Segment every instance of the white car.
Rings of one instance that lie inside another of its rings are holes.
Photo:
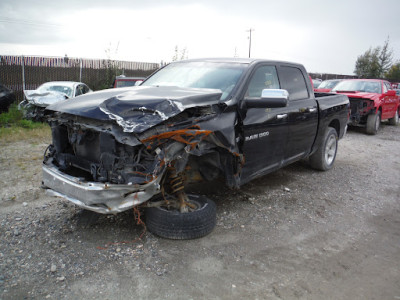
[[[35,90],[24,90],[25,100],[21,102],[20,107],[24,107],[26,112],[25,115],[26,118],[38,121],[43,121],[44,114],[44,110],[48,105],[64,100],[77,97],[84,94],[88,93],[92,91],[87,85],[81,82],[63,81],[51,81],[53,82],[48,82],[41,85]]]

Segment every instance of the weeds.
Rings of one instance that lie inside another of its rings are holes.
[[[13,104],[9,109],[7,113],[0,114],[0,142],[13,142],[21,140],[38,140],[42,142],[49,142],[51,137],[50,127],[47,124],[43,123],[34,122],[30,120],[23,119],[23,112],[19,110],[16,104]]]

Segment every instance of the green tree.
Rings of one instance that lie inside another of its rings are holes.
[[[380,74],[382,78],[386,72],[390,69],[393,63],[393,50],[389,48],[389,37],[388,37],[385,42],[383,46],[380,51],[379,58]]]
[[[384,47],[377,47],[368,49],[365,53],[359,56],[356,61],[354,73],[361,78],[383,78],[385,74],[390,68],[392,64],[393,54],[393,50],[389,48],[389,38],[387,38],[383,46]]]
[[[380,76],[380,72],[379,57],[380,47],[375,47],[377,48],[371,48],[357,58],[357,59],[354,72],[358,77],[363,78],[379,78]]]
[[[103,76],[99,86],[98,89],[106,89],[110,87],[113,83],[116,76],[121,74],[121,71],[118,66],[117,62],[113,59],[112,58],[113,54],[112,56],[111,42],[109,46],[105,51],[107,58],[105,61],[103,61],[104,76]],[[118,42],[116,49],[114,50],[114,54],[117,54],[118,50],[119,43]]]
[[[399,62],[395,64],[391,66],[391,67],[385,75],[385,78],[389,80],[389,81],[396,82],[400,82],[400,62]]]

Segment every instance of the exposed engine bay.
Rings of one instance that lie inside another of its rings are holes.
[[[130,132],[129,123],[125,129],[116,120],[100,121],[63,113],[56,113],[48,119],[52,130],[53,141],[45,152],[43,185],[57,191],[48,191],[54,195],[59,194],[84,208],[102,213],[113,213],[123,211],[148,200],[158,193],[167,194],[174,194],[181,198],[184,184],[204,180],[213,180],[224,175],[228,185],[233,186],[243,160],[242,156],[234,152],[223,137],[208,129],[203,129],[198,125],[214,118],[219,108],[214,105],[189,108],[156,126],[139,133]],[[79,180],[77,184],[63,184],[68,179],[74,181]],[[140,113],[141,117],[145,112],[141,109]],[[115,189],[115,193],[105,193],[110,191]]]

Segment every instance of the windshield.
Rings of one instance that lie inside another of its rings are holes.
[[[340,81],[338,80],[327,80],[325,81],[324,81],[320,84],[318,88],[323,89],[331,89],[335,87]]]
[[[66,95],[70,98],[73,96],[73,91],[70,87],[57,84],[52,85],[48,84],[44,84],[38,88],[38,92],[42,93],[51,91],[58,92],[62,93]]]
[[[351,80],[347,80],[349,81],[343,81],[338,84],[332,91],[334,92],[339,91],[360,92],[375,93],[381,93],[381,83],[376,81]]]
[[[124,87],[135,86],[136,80],[116,80],[116,86],[117,88]]]
[[[319,88],[319,87],[321,83],[321,81],[319,80],[312,79],[313,84],[314,88]]]
[[[182,62],[180,63],[173,63],[160,70],[143,83],[142,86],[172,86],[194,88],[199,88],[218,89],[222,91],[221,100],[225,100],[229,95],[237,83],[247,65],[236,63],[222,63],[200,62]]]

